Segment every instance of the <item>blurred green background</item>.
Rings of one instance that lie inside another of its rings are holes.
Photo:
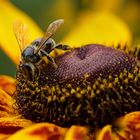
[[[66,34],[68,34],[76,22],[77,18],[80,14],[81,13],[85,11],[90,11],[94,12],[95,11],[101,11],[105,10],[110,12],[113,13],[121,18],[122,20],[128,24],[133,35],[133,43],[138,43],[140,39],[140,1],[138,0],[58,0],[27,0],[11,0],[11,1],[16,7],[20,9],[26,13],[35,20],[35,21],[40,27],[44,32],[48,24],[56,19],[60,18],[64,18],[65,20],[65,24],[63,28],[60,33],[59,31],[57,34],[54,38],[58,41],[62,39]],[[0,74],[4,74],[8,75],[15,76],[16,71],[16,67],[14,63],[0,50]]]

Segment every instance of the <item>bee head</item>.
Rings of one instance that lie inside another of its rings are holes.
[[[38,54],[35,53],[35,47],[32,45],[31,45],[25,49],[22,53],[22,59],[24,62],[28,62],[35,63],[39,61],[40,60],[40,56],[39,58]]]

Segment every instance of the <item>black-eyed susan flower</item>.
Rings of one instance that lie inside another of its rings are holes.
[[[140,112],[133,112],[124,116],[120,118],[113,116],[115,118],[114,123],[110,124],[111,125],[102,126],[103,128],[94,129],[92,132],[89,125],[85,127],[81,126],[70,126],[66,128],[55,125],[55,120],[53,120],[54,124],[44,123],[39,123],[33,124],[39,120],[30,121],[21,117],[22,115],[25,117],[18,109],[12,108],[15,104],[15,98],[13,98],[16,88],[15,79],[7,76],[0,76],[0,139],[16,140],[19,139],[29,139],[34,138],[38,140],[48,139],[49,140],[58,139],[63,140],[71,140],[94,139],[100,140],[115,139],[139,139],[139,127],[140,123],[139,120]],[[69,35],[62,40],[62,43],[67,44],[72,48],[91,43],[98,43],[111,46],[116,46],[120,45],[120,49],[125,49],[124,45],[130,46],[132,39],[131,33],[126,24],[121,20],[117,17],[109,13],[92,13],[84,12],[80,17],[78,22],[74,28]],[[12,25],[15,19],[21,20],[28,25],[32,41],[38,37],[42,36],[42,32],[40,30],[29,17],[22,13],[18,10],[8,1],[2,1],[1,6],[1,10],[3,10],[0,14],[2,21],[0,24],[0,32],[3,36],[0,37],[0,41],[1,47],[14,62],[18,65],[20,58],[20,53],[18,45],[14,37],[12,29]],[[133,93],[139,93],[137,85],[139,77],[135,76],[135,78],[131,73],[127,73],[127,68],[131,68],[127,66],[125,70],[124,68],[124,73],[128,74],[124,82],[126,82],[125,87],[127,90],[127,85],[129,85],[128,80],[135,79],[134,86],[129,88],[137,88],[133,89]],[[100,83],[102,79],[98,79],[95,84],[94,88],[99,96],[100,90],[95,89],[106,89],[107,87]],[[82,94],[86,93],[86,90],[83,90],[79,93],[80,89],[77,87],[71,91],[74,97],[80,98]],[[20,84],[18,80],[22,80],[23,79],[18,79],[16,83],[18,83],[18,89],[19,93],[22,93]],[[80,107],[80,103],[74,111],[78,114]],[[65,88],[60,89],[69,96],[69,94]],[[111,88],[115,88],[111,82],[107,85]],[[116,83],[118,82],[117,77],[112,81]],[[4,31],[2,27],[3,27],[6,23],[7,27]],[[122,78],[124,75],[119,72],[119,76]],[[91,86],[87,87],[86,89],[91,91]],[[106,78],[102,81],[107,84]],[[30,87],[35,88],[31,85],[26,87],[30,89]],[[59,99],[63,101],[65,100],[63,97]],[[71,56],[67,58],[73,58],[73,54]],[[134,71],[138,72],[137,67]],[[88,75],[85,75],[85,78],[88,78]],[[50,98],[48,96],[48,100],[52,100]],[[52,57],[55,54],[52,52]],[[109,79],[113,78],[110,75]],[[27,83],[32,85],[32,82]],[[68,84],[69,88],[72,86]],[[31,91],[32,94],[36,94],[35,93]],[[54,99],[58,97],[53,96]],[[127,56],[124,52],[123,55]],[[109,53],[115,53],[112,51]],[[38,92],[41,89],[37,89]],[[7,33],[9,35],[7,38]],[[53,86],[51,90],[53,91]],[[59,86],[57,90],[59,91]],[[124,87],[121,89],[124,90]],[[119,55],[123,53],[119,53]],[[112,102],[116,100],[114,99]],[[121,96],[118,97],[122,98]],[[102,99],[102,97],[99,98]]]

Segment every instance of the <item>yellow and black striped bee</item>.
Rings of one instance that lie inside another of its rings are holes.
[[[14,31],[17,41],[18,41],[21,53],[21,67],[24,72],[26,77],[32,80],[35,79],[35,76],[38,76],[39,72],[40,73],[38,69],[37,68],[37,64],[41,62],[43,57],[47,57],[50,62],[56,67],[58,67],[57,66],[54,60],[49,54],[52,51],[56,48],[64,50],[68,50],[69,49],[67,45],[58,44],[51,38],[56,32],[64,22],[64,20],[62,19],[58,19],[50,24],[47,29],[46,32],[42,38],[37,39],[30,44],[29,43],[29,34],[26,25],[18,21],[15,22],[14,27]]]

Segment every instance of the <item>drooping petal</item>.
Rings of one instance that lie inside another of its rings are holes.
[[[97,133],[97,137],[96,140],[115,140],[112,138],[112,134],[111,125],[108,125],[104,127],[103,126],[102,130],[101,130]]]
[[[15,90],[15,85],[16,87],[15,83],[15,79],[9,76],[3,75],[1,75],[0,78],[0,88],[10,95],[11,96],[12,96]]]
[[[14,35],[13,28],[13,24],[15,20],[19,20],[27,25],[29,29],[31,41],[41,36],[42,36],[42,32],[39,28],[33,21],[31,18],[24,13],[18,9],[7,0],[2,0],[0,6],[0,17],[1,21],[0,24],[0,46],[7,55],[17,64],[18,64],[20,57],[20,52],[18,44],[16,39]]]
[[[5,140],[11,135],[6,134],[0,134],[0,140]]]
[[[96,140],[139,140],[140,138],[140,111],[135,111],[137,112],[133,112],[129,113],[122,117],[117,119],[114,123],[115,124],[109,125],[104,126],[101,130],[99,130],[96,134]]]
[[[29,140],[33,139],[38,140],[59,140],[63,139],[65,134],[67,130],[68,129],[62,128],[53,124],[45,123],[39,123],[34,125],[33,125],[27,128],[21,130],[16,133],[7,139],[10,140],[19,140],[17,139],[24,140]]]
[[[67,132],[65,136],[64,140],[84,140],[85,139],[87,134],[87,130],[86,127],[74,126],[72,126]]]
[[[116,136],[121,139],[122,137],[127,139],[127,140],[131,139],[138,140],[140,139],[140,111],[135,111],[137,112],[132,112],[127,114],[123,117],[121,118],[116,121],[116,124],[119,129],[120,130],[116,131]]]
[[[100,12],[102,13],[98,13],[86,12],[88,13],[83,13],[78,20],[78,21],[75,26],[72,30],[62,41],[65,44],[67,44],[73,47],[91,43],[96,43],[108,45],[112,45],[117,46],[115,45],[121,44],[121,46],[123,46],[127,44],[130,45],[131,43],[132,38],[131,33],[127,25],[121,19],[114,15],[110,13]]]
[[[11,116],[15,116],[15,113],[13,107],[14,100],[11,96],[1,89],[0,90],[0,118],[3,117]]]
[[[19,130],[32,124],[32,122],[28,120],[24,119],[20,119],[17,115],[15,118],[15,116],[13,117],[4,117],[0,118],[0,140],[4,140],[9,137],[9,136],[13,134]]]

